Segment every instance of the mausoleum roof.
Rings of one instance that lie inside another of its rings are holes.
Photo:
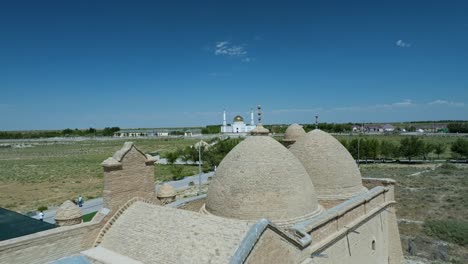
[[[320,212],[321,208],[318,204],[313,184],[301,163],[283,146],[271,137],[265,136],[249,137],[237,145],[221,162],[209,187],[205,209],[208,213],[224,217],[245,220],[257,220],[261,218],[266,218],[279,225],[287,225],[314,216]]]
[[[291,125],[286,129],[284,136],[284,141],[295,141],[306,134],[306,133],[302,126],[296,123]]]
[[[331,200],[346,199],[361,193],[366,190],[363,186],[360,172],[353,157],[341,143],[331,135],[319,129],[315,129],[297,140],[289,149],[299,160],[303,165],[309,174],[316,189],[319,200]]]
[[[75,204],[69,200],[66,200],[58,209],[55,218],[57,220],[70,220],[80,218],[82,217],[82,213],[79,207]]]

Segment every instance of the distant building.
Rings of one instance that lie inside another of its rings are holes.
[[[114,133],[114,137],[152,137],[156,136],[161,137],[165,137],[170,135],[170,131],[168,130],[145,129],[144,129],[123,129],[125,130],[121,130]]]
[[[243,117],[239,115],[235,116],[233,120],[233,124],[228,125],[226,119],[226,111],[224,111],[223,114],[223,124],[221,127],[221,133],[248,133],[254,129],[255,128],[254,119],[254,114],[252,110],[251,113],[251,118],[250,125],[245,124],[244,121]]]
[[[142,129],[123,129],[125,130],[120,130],[114,133],[114,137],[142,137],[155,136],[155,132],[154,130]]]
[[[385,133],[386,132],[391,132],[395,131],[395,127],[393,125],[389,124],[386,124],[383,126],[382,127]]]

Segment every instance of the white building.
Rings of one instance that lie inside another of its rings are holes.
[[[227,124],[226,117],[226,111],[224,111],[223,114],[223,124],[221,127],[221,133],[247,133],[254,129],[255,128],[254,119],[254,114],[252,110],[251,113],[251,118],[250,125],[245,124],[244,121],[243,117],[239,115],[235,116],[233,120],[233,124]]]

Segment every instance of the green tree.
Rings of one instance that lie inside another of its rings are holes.
[[[102,131],[102,135],[105,136],[113,136],[115,132],[120,131],[120,128],[118,127],[105,127]]]
[[[380,155],[385,159],[393,158],[397,158],[398,154],[397,155],[398,150],[398,146],[392,142],[384,139],[384,140],[381,141],[380,146]]]
[[[429,158],[429,154],[433,152],[435,147],[434,145],[428,142],[424,142],[423,140],[422,150],[421,148],[421,153],[423,156],[424,160],[427,160]]]
[[[181,158],[185,161],[199,162],[199,149],[193,145],[185,148],[182,152]],[[200,150],[202,157],[203,158],[205,150],[205,149],[202,145]]]
[[[376,139],[370,138],[372,139],[367,140],[367,144],[368,156],[374,160],[375,161],[379,155],[380,153],[380,144],[378,140]]]
[[[434,145],[434,153],[436,154],[438,159],[440,159],[440,155],[444,153],[446,150],[446,145],[442,143],[438,143]]]
[[[451,151],[454,153],[458,154],[458,157],[468,157],[468,141],[462,138],[458,138],[452,145],[451,147]]]
[[[412,158],[419,155],[423,152],[424,143],[419,137],[411,136],[410,137],[406,137],[401,140],[400,143],[400,148],[399,148],[401,155],[407,158],[411,162]]]
[[[347,150],[348,148],[348,141],[345,139],[340,139],[339,141]]]
[[[348,150],[353,157],[353,158],[357,160],[358,158],[358,147],[360,147],[360,140],[362,139],[357,138],[353,138],[348,144]]]
[[[174,164],[174,162],[178,159],[181,154],[180,155],[180,150],[177,150],[173,152],[169,152],[165,154],[165,157],[168,163],[170,164]]]
[[[202,134],[219,134],[220,132],[220,125],[209,125],[204,128],[202,128]]]
[[[73,134],[73,130],[69,128],[65,129],[62,131],[63,136],[64,135],[69,135]]]
[[[229,138],[227,139],[218,141],[215,145],[212,146],[202,154],[202,157],[203,161],[207,163],[210,167],[218,166],[224,158],[236,145],[242,141],[242,139],[238,138],[231,139]]]

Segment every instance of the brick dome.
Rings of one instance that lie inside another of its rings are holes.
[[[55,216],[55,219],[58,225],[62,226],[78,224],[82,222],[82,213],[79,207],[75,204],[69,200],[67,200],[59,207]]]
[[[158,198],[165,198],[172,197],[176,196],[176,192],[174,188],[170,185],[166,183],[160,187],[158,192],[157,195]]]
[[[342,144],[331,135],[319,129],[315,129],[296,141],[289,149],[299,160],[303,165],[309,174],[316,189],[319,200],[338,200],[347,199],[367,190],[363,186],[360,172],[352,156]]]
[[[287,226],[312,217],[320,213],[322,209],[318,204],[313,185],[306,171],[299,161],[280,143],[268,136],[249,137],[237,145],[221,162],[209,187],[204,210],[208,213],[224,217],[245,220],[257,220],[261,218],[266,218],[281,226]]]
[[[302,126],[299,126],[301,125],[295,123],[295,124],[290,125],[286,130],[285,132],[283,141],[295,142],[295,141],[305,135],[306,133]]]

